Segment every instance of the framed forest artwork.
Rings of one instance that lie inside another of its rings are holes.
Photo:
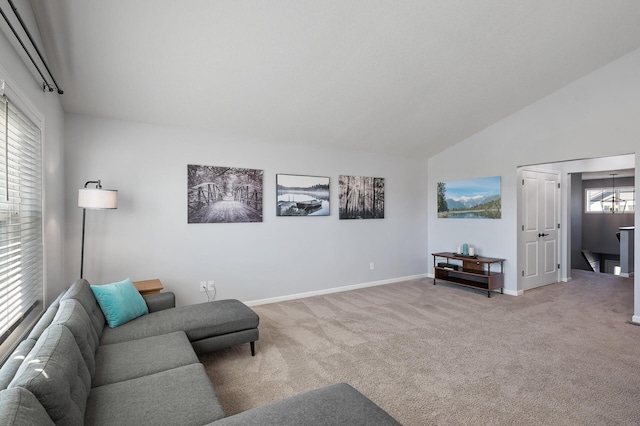
[[[262,222],[263,218],[262,208],[263,192],[263,171],[255,169],[196,165],[187,165],[187,174],[188,223],[228,223],[251,222]]]
[[[276,195],[277,199],[276,216],[328,216],[330,213],[330,195],[329,177],[324,177],[300,175],[276,174]]]
[[[384,178],[341,175],[339,177],[339,219],[369,219],[384,218],[385,184]]]

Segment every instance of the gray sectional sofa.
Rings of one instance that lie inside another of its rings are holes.
[[[51,305],[26,339],[22,341],[0,370],[0,417],[2,425],[206,425],[210,424],[223,425],[399,425],[393,418],[355,389],[343,383],[312,391],[226,418],[211,382],[196,354],[250,342],[252,355],[256,353],[254,343],[258,338],[258,316],[247,306],[233,299],[175,308],[173,293],[144,296],[150,313],[115,328],[109,328],[87,280],[78,280]]]

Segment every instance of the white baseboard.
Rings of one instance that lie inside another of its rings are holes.
[[[390,284],[424,278],[429,276],[426,274],[416,275],[396,278],[371,282],[319,290],[276,297],[245,302],[244,303],[249,306],[254,306],[298,299],[347,291],[376,286]]]
[[[634,315],[633,317],[632,315],[632,320],[630,321],[636,324],[639,324],[640,326],[640,315]]]

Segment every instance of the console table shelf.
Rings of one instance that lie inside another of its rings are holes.
[[[472,257],[450,252],[442,252],[438,253],[432,253],[434,260],[434,279],[433,284],[436,285],[437,278],[454,284],[486,291],[488,297],[491,297],[491,292],[498,289],[503,293],[504,279],[503,264],[506,259],[477,256]],[[500,272],[490,271],[493,264],[500,264]],[[458,263],[453,264],[449,263],[449,260],[454,260]],[[438,259],[444,259],[447,261],[438,263]]]

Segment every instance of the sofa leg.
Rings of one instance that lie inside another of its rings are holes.
[[[250,341],[251,355],[254,356],[255,356],[255,343],[253,340],[251,343]]]

